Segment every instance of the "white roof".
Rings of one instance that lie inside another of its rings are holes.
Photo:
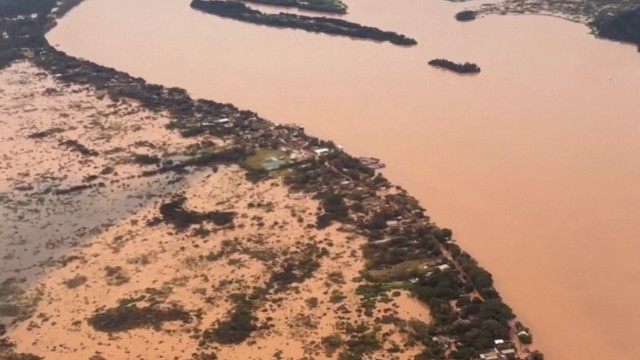
[[[322,148],[318,149],[315,149],[314,152],[319,155],[322,154],[329,152],[330,150],[326,148]]]
[[[500,339],[496,339],[498,340],[494,340],[495,345],[504,344],[504,340]]]

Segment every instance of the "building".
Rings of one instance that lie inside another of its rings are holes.
[[[451,268],[448,264],[445,264],[437,266],[438,269],[442,272],[449,270]]]
[[[491,351],[480,355],[480,359],[485,360],[500,360],[499,354],[498,353],[494,351]]]
[[[320,156],[328,154],[330,151],[330,149],[326,148],[321,148],[317,149],[314,149],[316,156]]]
[[[507,349],[503,350],[500,350],[500,354],[505,358],[510,360],[517,359],[517,352],[513,349]]]

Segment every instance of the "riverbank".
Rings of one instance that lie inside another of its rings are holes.
[[[90,231],[98,240],[82,246],[105,245],[118,255],[127,247],[132,250],[129,265],[136,265],[138,257],[153,257],[139,252],[133,244],[139,239],[144,243],[150,236],[136,226],[156,227],[164,222],[174,236],[194,225],[200,225],[190,236],[204,238],[223,231],[239,213],[228,208],[208,210],[190,203],[202,201],[200,194],[209,187],[169,200],[176,184],[197,180],[184,177],[192,171],[236,164],[249,169],[241,171],[247,182],[273,187],[269,179],[282,177],[291,194],[320,200],[312,217],[297,216],[301,229],[326,231],[337,223],[346,240],[363,239],[341,252],[355,258],[362,246],[364,259],[350,275],[351,283],[342,274],[332,283],[349,285],[331,290],[328,302],[341,314],[357,313],[356,318],[340,317],[333,327],[341,332],[328,335],[332,349],[352,358],[361,358],[381,351],[411,353],[418,346],[419,357],[475,356],[494,347],[493,339],[509,337],[514,315],[493,287],[491,275],[451,241],[451,232],[433,225],[415,199],[331,143],[308,136],[300,127],[273,125],[249,111],[241,111],[232,106],[205,100],[192,100],[184,90],[147,84],[144,80],[68,56],[45,45],[18,52],[46,72],[40,74],[34,69],[9,68],[5,85],[7,97],[20,103],[5,110],[36,116],[13,126],[34,122],[44,110],[61,111],[51,104],[60,104],[63,87],[71,87],[70,94],[83,92],[76,84],[89,85],[103,103],[91,104],[71,98],[66,108],[90,111],[77,113],[61,113],[48,119],[63,119],[65,125],[33,123],[34,131],[24,135],[22,127],[8,135],[6,151],[22,149],[9,168],[25,179],[13,185],[14,174],[6,178],[8,211],[16,201],[27,206],[39,196],[72,197],[87,194],[101,198],[110,186],[128,179],[121,186],[158,183],[169,187],[154,194],[162,203],[128,222],[135,227],[119,229],[112,213],[99,213],[108,219],[102,230]],[[185,327],[208,315],[185,304],[191,297],[167,302],[175,286],[180,287],[185,278],[156,279],[172,288],[150,290],[147,283],[136,283],[136,289],[127,287],[133,276],[119,257],[95,263],[82,251],[51,262],[56,269],[67,268],[72,261],[74,273],[53,276],[69,289],[78,289],[90,281],[74,263],[95,264],[90,273],[104,269],[104,285],[118,287],[120,299],[109,298],[112,305],[93,302],[88,307],[69,311],[81,318],[65,318],[69,313],[41,307],[64,295],[53,283],[29,284],[2,299],[4,308],[15,309],[2,315],[17,319],[8,330],[8,337],[20,339],[55,317],[50,326],[69,323],[83,332],[83,317],[94,330],[88,334],[100,344],[99,332],[112,333],[150,328],[154,331],[164,330],[164,322],[181,321]],[[277,265],[261,285],[227,294],[228,312],[190,328],[165,329],[194,332],[201,350],[222,350],[213,344],[254,344],[253,332],[282,331],[282,324],[274,324],[272,315],[261,320],[255,311],[283,301],[277,295],[309,283],[331,251],[317,244],[298,244],[298,252],[268,255],[269,263]],[[396,317],[398,313],[378,305],[393,303],[393,297],[402,297],[405,292],[429,305],[434,320],[430,324]],[[284,173],[270,174],[273,159],[266,168],[251,168],[251,158],[263,151],[276,151],[292,160]],[[30,141],[48,142],[49,166],[40,166],[45,173],[32,178],[23,169],[32,167]],[[87,349],[79,344],[59,348],[42,335],[42,344],[18,342],[19,351],[76,353]],[[265,239],[259,236],[258,249],[237,249],[239,245],[222,241],[213,245],[233,247],[210,252],[212,261],[236,251],[265,251]],[[171,121],[153,122],[157,130],[143,128],[152,117],[131,106],[132,99],[149,111],[166,113]],[[376,320],[414,339],[401,347],[384,326],[366,325],[364,321]],[[80,245],[72,235],[88,227],[80,221],[77,228],[63,229],[69,234],[51,248]],[[49,185],[42,183],[52,167],[72,171]],[[92,213],[81,206],[93,206],[92,198],[77,198],[70,203],[84,214]],[[139,124],[121,133],[124,114],[136,116]],[[160,128],[177,130],[173,135],[182,135],[181,141],[153,141],[153,134],[164,140],[168,133]],[[257,229],[265,226],[264,216],[244,214]],[[39,88],[20,87],[26,78],[40,76]],[[84,173],[78,168],[56,162],[57,158],[86,168],[89,164],[97,173]],[[26,323],[35,313],[46,314],[41,324]],[[522,351],[507,340],[499,352]],[[463,333],[452,332],[452,325],[463,322],[467,328]],[[54,150],[59,146],[81,159],[71,158]],[[313,342],[302,347],[305,354],[320,352],[307,348],[319,339],[312,336]],[[243,200],[240,178],[231,182]],[[19,230],[5,236],[11,240],[25,235]],[[286,215],[274,214],[272,229]],[[207,294],[207,288],[198,286],[189,292]],[[282,235],[263,235],[280,244]],[[187,264],[209,256],[193,255]],[[12,288],[22,280],[2,282]],[[122,344],[125,353],[137,344]],[[118,120],[114,124],[106,120],[110,114]],[[394,317],[388,322],[379,317],[383,314]],[[32,98],[34,94],[45,94],[45,99]],[[32,297],[23,291],[27,289],[37,293]],[[52,209],[62,208],[54,199]],[[94,308],[96,313],[89,317],[88,308]],[[144,132],[145,140],[133,140]],[[124,211],[120,203],[112,211]],[[351,296],[354,304],[342,304]],[[168,350],[159,346],[158,356]],[[124,179],[101,180],[124,175]],[[29,212],[17,216],[19,223]],[[144,192],[140,199],[148,199],[150,194]],[[108,239],[96,236],[106,231]],[[145,149],[129,153],[132,147]],[[216,226],[204,226],[210,219]],[[281,355],[284,349],[270,349]],[[220,279],[219,287],[230,279]],[[155,343],[154,334],[146,342]],[[200,252],[201,244],[191,245]],[[237,210],[238,203],[227,204]],[[37,246],[29,251],[41,253]],[[393,236],[393,241],[378,242]],[[50,328],[45,333],[60,333]],[[149,165],[158,169],[142,170]],[[185,247],[173,242],[183,252]],[[228,195],[230,188],[219,192]],[[133,207],[143,206],[134,200]]]
[[[534,331],[536,342],[552,358],[617,356],[631,359],[639,350],[633,346],[635,320],[620,322],[620,318],[639,319],[630,302],[639,291],[633,284],[633,240],[638,235],[631,225],[638,214],[634,205],[637,199],[637,128],[633,111],[637,90],[637,54],[634,47],[594,39],[584,26],[541,16],[486,17],[461,25],[452,17],[466,5],[427,1],[408,2],[404,8],[389,8],[385,1],[349,2],[349,20],[383,25],[417,37],[419,47],[404,49],[301,32],[276,30],[208,17],[174,1],[135,2],[93,0],[82,5],[49,34],[49,41],[60,49],[158,83],[186,88],[194,96],[217,99],[260,111],[264,118],[303,125],[309,132],[335,141],[354,154],[379,158],[385,162],[384,174],[424,202],[433,218],[455,229],[455,240],[481,260],[495,278],[502,295]],[[472,59],[483,67],[483,75],[471,80],[438,71],[425,71],[425,60],[441,56],[452,59]],[[132,14],[145,14],[143,22],[120,16],[124,7]],[[138,58],[154,55],[154,64],[140,64]],[[168,13],[175,21],[170,30],[165,28]],[[612,304],[613,314],[598,304]],[[96,36],[105,41],[94,47]],[[548,288],[553,298],[539,291]],[[569,311],[557,304],[572,304]],[[325,54],[341,54],[336,60]],[[91,18],[92,27],[82,27]]]
[[[280,301],[272,297],[298,282],[307,289],[299,294],[317,294],[326,312],[357,313],[357,318],[337,314],[333,325],[306,318],[308,329],[344,329],[344,334],[324,331],[304,336],[313,342],[277,348],[284,342],[277,337],[287,326],[298,335],[303,330],[291,321],[291,312],[309,299],[288,297],[285,313],[267,312],[245,336],[232,342],[241,344],[259,330],[265,352],[254,357],[261,360],[278,351],[289,356],[314,353],[319,357],[323,348],[312,346],[317,339],[351,337],[347,324],[395,316],[390,329],[413,336],[431,353],[440,347],[411,322],[425,317],[425,309],[406,296],[409,292],[433,306],[438,302],[435,329],[450,323],[468,307],[481,306],[478,290],[491,306],[502,306],[491,286],[491,276],[476,266],[475,262],[449,241],[451,236],[430,224],[417,202],[379,176],[370,179],[372,172],[333,146],[308,137],[296,127],[276,127],[243,113],[227,108],[228,121],[180,123],[159,116],[122,98],[123,84],[115,86],[121,92],[107,91],[59,83],[24,62],[6,69],[3,80],[5,110],[21,121],[4,124],[9,128],[3,151],[13,151],[13,162],[6,165],[4,213],[18,228],[3,235],[6,256],[17,263],[5,263],[4,272],[25,268],[44,278],[34,283],[8,279],[2,285],[25,288],[2,300],[4,309],[11,304],[18,312],[4,315],[18,320],[8,330],[8,337],[17,342],[17,351],[49,356],[121,354],[100,346],[114,341],[108,333],[126,331],[136,334],[130,341],[117,340],[118,348],[129,354],[143,343],[155,344],[166,334],[195,332],[205,334],[226,319],[219,304],[206,295],[209,282],[215,285],[219,301],[228,300],[229,311],[233,310],[232,294],[253,289],[239,285],[264,282],[264,293],[253,300],[252,309]],[[265,171],[254,186],[244,178],[245,170],[206,175],[200,169],[222,166],[230,157],[208,156],[236,144],[250,150],[275,142],[289,152],[296,148],[296,159],[309,158],[283,178],[291,190],[262,197],[276,186]],[[130,310],[152,309],[157,317],[165,305],[182,312],[180,326],[158,317],[146,320],[157,325],[117,325],[128,318],[114,318],[106,330],[92,319],[96,316],[116,316],[102,310],[125,302]],[[333,347],[359,357],[386,348],[388,342],[403,353],[420,352],[408,347],[396,347],[408,339],[384,336],[381,328],[369,333],[368,348]],[[294,247],[300,237],[315,237],[331,243],[331,250],[314,245],[318,255],[301,248],[302,261],[278,252],[286,241],[277,230],[286,225]],[[226,220],[211,227],[196,212],[206,211],[211,203],[224,204],[219,210],[232,211],[233,226]],[[46,227],[48,233],[62,239],[31,243],[27,231],[18,226],[37,223],[66,225]],[[187,201],[192,220],[179,220],[162,208],[177,193]],[[194,347],[184,338],[173,338],[154,348],[157,357],[184,353],[183,346]],[[59,73],[58,79],[75,82],[81,77],[94,83],[101,72],[79,72],[84,63],[66,63],[76,74]],[[228,277],[217,279],[205,274],[234,274],[234,268],[258,271],[232,281],[240,286],[223,296],[220,287],[232,280]],[[340,273],[327,299],[323,301],[313,280]],[[154,90],[157,97],[148,98],[150,88],[139,89],[137,99],[148,104],[166,104],[161,87]],[[273,274],[270,279],[257,280],[255,276],[266,272],[249,264],[251,260],[267,261]],[[39,53],[38,65],[61,70],[54,54]],[[427,270],[416,280],[414,270],[393,275],[397,266],[410,263]],[[255,249],[221,239],[246,237],[258,236]],[[210,348],[200,340],[200,350],[225,354],[244,350],[228,346]],[[408,318],[386,308],[394,304],[393,297],[400,297]],[[293,223],[278,224],[289,216],[274,209],[296,213],[299,231],[292,230]],[[440,298],[467,300],[444,312]],[[336,255],[328,262],[321,259],[336,250],[353,269],[348,271]],[[318,160],[309,146],[325,146],[329,154]],[[119,189],[107,208],[100,204],[105,193]],[[322,199],[320,205],[302,202],[309,192]],[[23,251],[45,257],[26,261],[16,254]],[[28,321],[35,313],[47,314],[38,325]],[[300,280],[279,276],[278,264]],[[33,156],[33,141],[48,155]],[[395,240],[384,244],[374,241],[394,233]],[[347,226],[337,233],[331,225],[335,220]],[[38,85],[22,86],[27,79],[39,77]],[[10,216],[8,211],[19,202],[23,210]],[[145,170],[157,162],[144,160],[158,158],[159,171]],[[55,347],[61,340],[51,334],[64,335],[66,347]],[[76,217],[74,226],[55,217]],[[51,169],[63,169],[58,178],[49,176]],[[167,224],[157,228],[157,211]],[[39,173],[27,172],[35,159]],[[149,252],[148,239],[154,239],[156,251]],[[197,304],[193,294],[201,294],[205,303]],[[53,249],[65,255],[57,259],[50,256]],[[225,258],[238,253],[245,254],[251,258]],[[366,265],[357,254],[364,246]],[[78,296],[87,299],[84,306],[74,302]],[[301,266],[311,272],[302,276],[296,266]],[[513,319],[509,309],[500,322]],[[24,339],[35,336],[40,340],[31,344]],[[84,183],[97,183],[96,187],[78,187]],[[84,333],[75,340],[68,332]],[[150,285],[165,284],[150,293]],[[183,136],[165,127],[182,129]],[[220,260],[233,267],[222,270]],[[183,110],[167,108],[174,116]],[[31,205],[40,210],[29,216]],[[203,310],[214,304],[217,312]],[[184,253],[189,242],[194,252]],[[103,272],[103,278],[86,276]],[[80,242],[79,232],[89,236]],[[267,218],[262,205],[270,207]],[[452,341],[443,336],[437,343]],[[177,160],[189,166],[176,167]],[[471,298],[463,295],[470,291],[475,293]],[[238,219],[248,219],[246,226]]]
[[[180,356],[231,358],[241,352],[247,359],[294,358],[312,355],[320,360],[334,358],[324,353],[361,352],[386,359],[388,346],[403,344],[414,331],[397,332],[411,322],[430,323],[429,311],[403,288],[373,306],[371,317],[359,312],[363,299],[355,290],[368,284],[358,279],[365,264],[360,252],[367,239],[350,231],[345,233],[333,226],[317,231],[315,224],[319,202],[304,193],[291,193],[278,177],[254,183],[245,180],[246,170],[218,161],[193,165],[174,171],[149,173],[149,169],[171,165],[227,148],[233,144],[212,135],[185,138],[166,128],[171,119],[127,99],[111,100],[104,92],[85,85],[66,85],[25,61],[0,71],[2,118],[13,118],[3,123],[2,155],[11,155],[11,162],[3,164],[1,213],[10,226],[2,229],[3,276],[0,306],[8,338],[16,343],[16,351],[51,358],[124,358],[140,356],[170,359]],[[219,338],[202,342],[201,336],[230,318],[237,295],[261,290],[260,298],[248,298],[254,308],[249,320],[256,325],[242,339],[234,332],[231,343]],[[370,346],[357,351],[342,342],[359,343],[358,337],[347,330],[357,324],[366,329]],[[210,222],[194,215],[212,210],[226,212],[230,219]],[[72,193],[55,192],[84,182],[103,185]],[[61,146],[68,138],[82,144],[93,153],[89,154]],[[183,221],[167,209],[180,195],[179,207]],[[421,352],[421,343],[398,349],[408,355]],[[139,161],[142,157],[162,159],[162,166]],[[390,324],[373,322],[382,317],[395,319]],[[27,85],[36,76],[39,83]],[[17,312],[7,313],[10,304]]]

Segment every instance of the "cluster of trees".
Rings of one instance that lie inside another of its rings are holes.
[[[597,18],[591,25],[597,29],[598,36],[609,39],[633,43],[638,46],[638,51],[640,51],[640,6],[634,10],[623,12],[612,17],[604,16]]]
[[[315,17],[283,13],[275,14],[268,14],[249,8],[245,4],[234,1],[217,1],[193,0],[190,7],[204,12],[251,23],[277,27],[282,27],[343,36],[380,41],[387,41],[399,45],[415,45],[418,43],[413,39],[394,32],[384,31],[377,28],[361,25],[343,20],[323,17]]]
[[[301,283],[311,277],[320,266],[320,259],[328,255],[328,249],[319,247],[314,244],[305,244],[300,252],[283,260],[283,264],[279,270],[273,272],[268,283],[268,287],[274,287],[280,292],[285,291],[292,283]]]
[[[150,327],[159,330],[163,322],[172,321],[181,321],[185,323],[191,322],[192,318],[188,312],[177,306],[173,306],[164,308],[157,306],[148,306],[138,307],[137,304],[130,304],[122,303],[116,307],[107,309],[91,316],[88,320],[89,325],[93,327],[96,331],[109,332],[120,332],[140,328],[148,328]]]
[[[478,73],[482,70],[476,64],[467,62],[463,63],[457,63],[444,59],[433,59],[427,63],[432,66],[442,68],[453,71],[457,73],[468,74],[473,74]]]
[[[331,224],[333,220],[345,222],[349,220],[349,209],[346,204],[343,197],[334,193],[329,192],[320,200],[324,211],[324,213],[318,216],[316,224],[319,229],[325,228]]]
[[[37,14],[40,16],[46,16],[56,4],[56,0],[22,0],[18,1],[12,0],[0,0],[0,17],[5,18],[10,18],[20,16],[29,16],[32,14]]]
[[[76,140],[74,140],[68,139],[70,140],[62,141],[60,144],[63,146],[65,146],[70,149],[78,152],[84,156],[97,156],[100,154],[96,151],[88,148],[87,147]]]
[[[276,6],[291,7],[297,8],[303,10],[340,14],[346,14],[347,7],[341,0],[311,0],[307,1],[295,0],[242,0],[242,1]]]
[[[182,230],[186,229],[192,225],[199,225],[206,221],[210,221],[219,226],[223,226],[232,222],[236,214],[235,212],[215,211],[207,212],[203,213],[185,209],[184,205],[186,198],[182,197],[178,197],[173,200],[160,206],[160,214],[164,223],[171,224],[177,229]]]
[[[463,10],[465,11],[458,12],[455,16],[456,20],[461,21],[471,21],[476,19],[476,12],[471,10]]]
[[[212,341],[222,344],[237,344],[242,342],[248,338],[252,333],[258,329],[256,323],[256,318],[253,314],[254,308],[253,302],[247,299],[246,294],[235,294],[230,297],[234,305],[234,309],[228,319],[214,323],[212,327],[204,331],[200,342],[204,343]]]

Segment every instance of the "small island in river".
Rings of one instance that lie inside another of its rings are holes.
[[[461,21],[471,21],[476,19],[476,12],[471,10],[463,10],[465,11],[458,12],[455,16],[456,20]]]
[[[397,45],[417,45],[416,40],[394,32],[384,31],[374,27],[365,26],[344,20],[324,17],[316,17],[284,13],[274,14],[267,14],[251,8],[242,3],[233,1],[213,1],[193,0],[190,6],[194,9],[219,16],[256,24],[285,28],[299,29],[312,32],[346,36],[363,39],[368,39],[378,41],[387,41]]]
[[[455,63],[451,61],[444,59],[432,59],[428,64],[434,67],[437,67],[449,70],[457,73],[464,74],[478,74],[481,70],[479,66],[473,63],[466,62],[464,63]]]

